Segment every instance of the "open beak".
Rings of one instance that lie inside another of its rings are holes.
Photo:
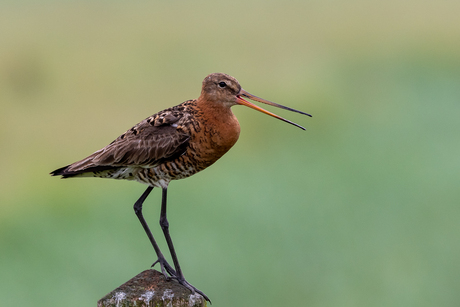
[[[281,117],[262,108],[242,98],[243,97],[256,101],[280,108],[291,111],[306,115],[312,117],[311,115],[291,108],[272,102],[258,97],[253,95],[242,89],[237,96],[237,103],[251,108],[271,116],[293,125],[305,130],[305,128],[295,123]]]

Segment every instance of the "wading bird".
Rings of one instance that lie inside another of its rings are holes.
[[[262,99],[243,90],[236,79],[223,73],[212,73],[203,80],[201,94],[198,99],[186,101],[176,106],[166,109],[147,118],[124,133],[111,143],[82,160],[53,171],[51,175],[64,178],[77,177],[93,177],[132,180],[147,184],[148,188],[134,204],[134,210],[148,237],[157,255],[157,259],[152,266],[159,263],[162,272],[166,278],[173,278],[193,292],[197,292],[209,301],[205,294],[187,282],[180,267],[169,231],[169,225],[166,214],[167,187],[170,181],[188,177],[212,165],[234,145],[239,137],[240,127],[237,119],[230,108],[235,105],[244,105],[306,130],[303,127],[259,107],[244,99],[245,98],[309,116],[309,114]],[[142,214],[143,203],[154,187],[162,188],[162,198],[160,218],[160,225],[164,234],[173,262],[174,268],[168,263],[159,248]]]

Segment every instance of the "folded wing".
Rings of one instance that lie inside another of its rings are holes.
[[[185,153],[190,136],[177,128],[178,117],[172,116],[159,118],[153,116],[141,122],[120,136],[109,145],[99,150],[82,160],[62,168],[56,170],[51,173],[53,175],[60,175],[64,178],[71,177],[82,174],[98,172],[127,167],[140,167],[145,168],[152,167],[167,160],[176,158]]]

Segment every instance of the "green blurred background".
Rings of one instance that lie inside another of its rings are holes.
[[[454,0],[438,1],[258,1],[1,1],[0,6],[0,296],[2,306],[95,306],[98,299],[146,268],[155,260],[153,251],[131,207],[146,187],[137,183],[92,179],[59,180],[48,175],[50,171],[82,158],[104,146],[133,125],[160,110],[198,96],[203,78],[211,72],[224,72],[236,77],[245,89],[258,96],[313,114],[313,119],[281,110],[273,111],[308,128],[304,131],[244,107],[233,107],[242,127],[239,143],[213,167],[186,180],[171,183],[169,191],[169,216],[171,231],[187,279],[210,297],[216,306],[454,306],[460,305],[460,139],[460,2]],[[158,224],[161,193],[156,188],[145,204],[145,214],[163,250],[167,250]]]

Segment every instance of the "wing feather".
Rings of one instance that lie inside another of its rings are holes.
[[[119,138],[114,142],[106,147],[92,159],[93,163],[100,165],[125,166],[136,166],[145,167],[152,166],[165,159],[180,155],[184,153],[190,136],[186,134],[178,132],[177,129],[171,126],[151,126],[146,128],[137,134],[128,136],[121,139]]]
[[[52,173],[54,175],[62,175],[68,177],[89,172],[96,169],[114,169],[122,167],[152,167],[169,159],[175,159],[186,152],[190,135],[177,128],[176,122],[180,119],[180,116],[175,116],[164,114],[157,114],[141,122],[120,136],[110,144],[82,160],[74,163],[65,168],[60,169]],[[161,122],[155,120],[160,118]]]

